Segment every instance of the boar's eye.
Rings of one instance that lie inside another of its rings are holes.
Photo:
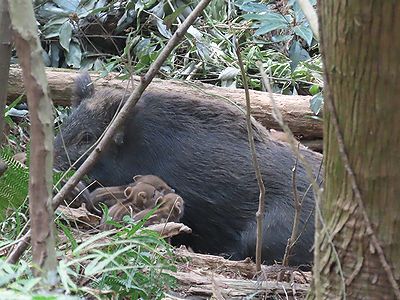
[[[93,144],[96,140],[96,139],[95,135],[90,132],[88,132],[86,131],[79,135],[78,144]]]

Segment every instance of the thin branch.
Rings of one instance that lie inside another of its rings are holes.
[[[293,198],[295,210],[291,234],[290,238],[288,240],[283,259],[282,264],[284,266],[288,266],[292,250],[297,240],[298,234],[298,227],[300,220],[301,211],[304,198],[300,199],[298,195],[296,178],[298,163],[298,156],[297,154],[295,164],[292,170],[292,182]],[[299,153],[299,149],[300,143],[298,143],[297,153]]]
[[[257,228],[256,251],[256,267],[257,271],[261,271],[261,262],[263,231],[263,221],[265,213],[265,189],[259,164],[257,159],[257,155],[254,140],[252,125],[250,101],[250,97],[246,74],[241,56],[239,45],[235,39],[236,54],[238,59],[238,63],[240,68],[245,92],[246,104],[246,122],[248,134],[248,140],[250,148],[252,159],[252,163],[255,170],[255,174],[257,179],[258,186],[260,191],[259,196],[259,203],[258,210],[256,213]]]
[[[30,165],[29,188],[29,209],[32,233],[31,238],[33,262],[37,267],[34,271],[35,275],[43,277],[47,284],[53,285],[57,283],[57,264],[55,247],[54,224],[53,210],[51,205],[52,193],[53,143],[54,137],[53,126],[52,102],[49,96],[48,85],[42,57],[42,50],[39,38],[37,34],[38,29],[35,18],[32,0],[8,1],[9,11],[13,34],[19,60],[23,73],[24,86],[26,87],[30,118]],[[23,11],[23,17],[20,16]]]
[[[319,40],[319,33],[318,18],[315,10],[311,4],[309,0],[297,0],[297,1],[299,5],[310,25],[312,31],[316,40]]]
[[[2,87],[0,90],[0,146],[4,140],[4,114],[7,97],[7,91],[11,53],[12,48],[11,45],[11,33],[10,18],[8,8],[8,1],[0,1],[0,70],[3,70],[0,73],[0,86]],[[0,178],[7,169],[7,164],[0,158]]]
[[[31,229],[29,229],[20,240],[13,250],[8,256],[6,260],[7,263],[15,264],[30,245]]]
[[[303,225],[302,229],[297,236],[296,240],[293,242],[296,243],[298,239],[299,240],[302,234],[305,230],[308,223],[315,210],[315,207],[313,207],[313,208],[309,215],[308,215],[306,220]],[[307,188],[302,197],[301,203],[302,202],[303,202],[305,198],[312,186],[312,184],[310,184]],[[318,181],[322,167],[323,161],[322,159],[321,161],[316,179]]]
[[[7,88],[8,84],[9,70],[11,55],[12,46],[11,41],[11,33],[10,18],[8,8],[8,1],[0,1],[0,70],[2,70],[0,73],[0,86],[2,87],[0,90],[0,145],[4,140],[4,112],[6,103],[7,95]]]

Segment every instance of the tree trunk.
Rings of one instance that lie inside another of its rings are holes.
[[[325,299],[340,299],[345,294],[347,299],[390,299],[399,298],[398,281],[400,277],[400,235],[399,224],[400,200],[400,100],[400,1],[357,0],[347,1],[326,0],[319,2],[319,9],[321,42],[326,81],[324,139],[325,167],[325,180],[324,197],[321,208],[323,218],[322,229],[316,234],[316,253],[314,291],[310,298]],[[326,230],[330,234],[330,238],[325,234]],[[337,252],[337,258],[332,245]]]
[[[309,117],[313,115],[309,102],[312,97],[280,95],[275,96],[278,105],[286,121],[295,135],[305,140],[321,139],[322,135],[322,122]],[[236,104],[243,109],[245,108],[244,89],[232,89],[217,87],[211,85],[198,83],[173,80],[166,80],[154,79],[146,91],[168,91],[199,99],[210,99],[216,101],[229,101]],[[46,74],[48,79],[51,96],[55,104],[66,105],[70,105],[73,82],[78,73],[71,70],[46,68]],[[267,128],[281,129],[273,118],[271,106],[267,93],[255,91],[250,91],[251,101],[251,115]],[[8,95],[9,99],[13,99],[24,93],[21,70],[17,68],[10,68],[9,91]],[[105,78],[101,78],[96,74],[90,74],[96,87],[100,88],[104,87],[122,89],[126,88],[127,82],[119,80],[115,78],[118,74],[112,73]],[[140,82],[140,77],[134,75],[134,87]]]
[[[32,235],[31,240],[35,273],[42,276],[47,284],[55,284],[57,280],[54,231],[52,200],[53,134],[53,121],[51,100],[48,95],[47,82],[41,51],[42,50],[38,36],[38,30],[34,14],[32,0],[9,0],[9,9],[15,43],[23,73],[24,84],[26,88],[31,122],[30,133],[31,143],[30,152],[29,204]]]
[[[0,91],[0,146],[4,140],[4,115],[7,96],[7,90],[8,78],[11,55],[11,34],[10,21],[8,9],[8,5],[7,1],[0,1],[0,70],[3,70],[0,73],[0,86],[3,87]],[[6,163],[0,158],[0,177],[6,171],[7,167]]]

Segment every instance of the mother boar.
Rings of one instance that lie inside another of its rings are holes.
[[[173,242],[187,244],[197,251],[214,254],[222,254],[235,259],[254,257],[256,240],[255,214],[257,210],[259,191],[250,155],[244,114],[235,107],[221,100],[211,101],[170,92],[149,92],[142,96],[123,127],[88,175],[106,186],[128,184],[136,174],[154,174],[165,180],[186,201],[182,221],[194,230],[191,235],[176,238]],[[262,257],[265,263],[272,263],[282,259],[292,226],[294,211],[291,171],[295,163],[295,157],[286,145],[269,139],[266,129],[254,121],[253,126],[258,157],[266,189],[266,208]],[[124,91],[106,89],[95,91],[88,75],[83,73],[75,83],[75,108],[63,125],[55,141],[55,168],[62,169],[69,167],[69,161],[74,162],[97,140],[111,120],[124,98]],[[314,235],[313,196],[310,191],[305,197],[299,228],[305,228],[295,247],[291,263],[295,265],[309,263],[313,260],[311,250]],[[297,169],[297,188],[300,195],[304,194],[310,182],[301,163]],[[303,153],[317,170],[321,161],[320,155],[302,148]]]

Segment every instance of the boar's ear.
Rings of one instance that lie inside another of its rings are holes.
[[[77,107],[82,101],[83,100],[90,97],[94,94],[94,87],[89,74],[87,71],[83,71],[82,73],[77,76],[74,83],[72,103],[73,107]]]

